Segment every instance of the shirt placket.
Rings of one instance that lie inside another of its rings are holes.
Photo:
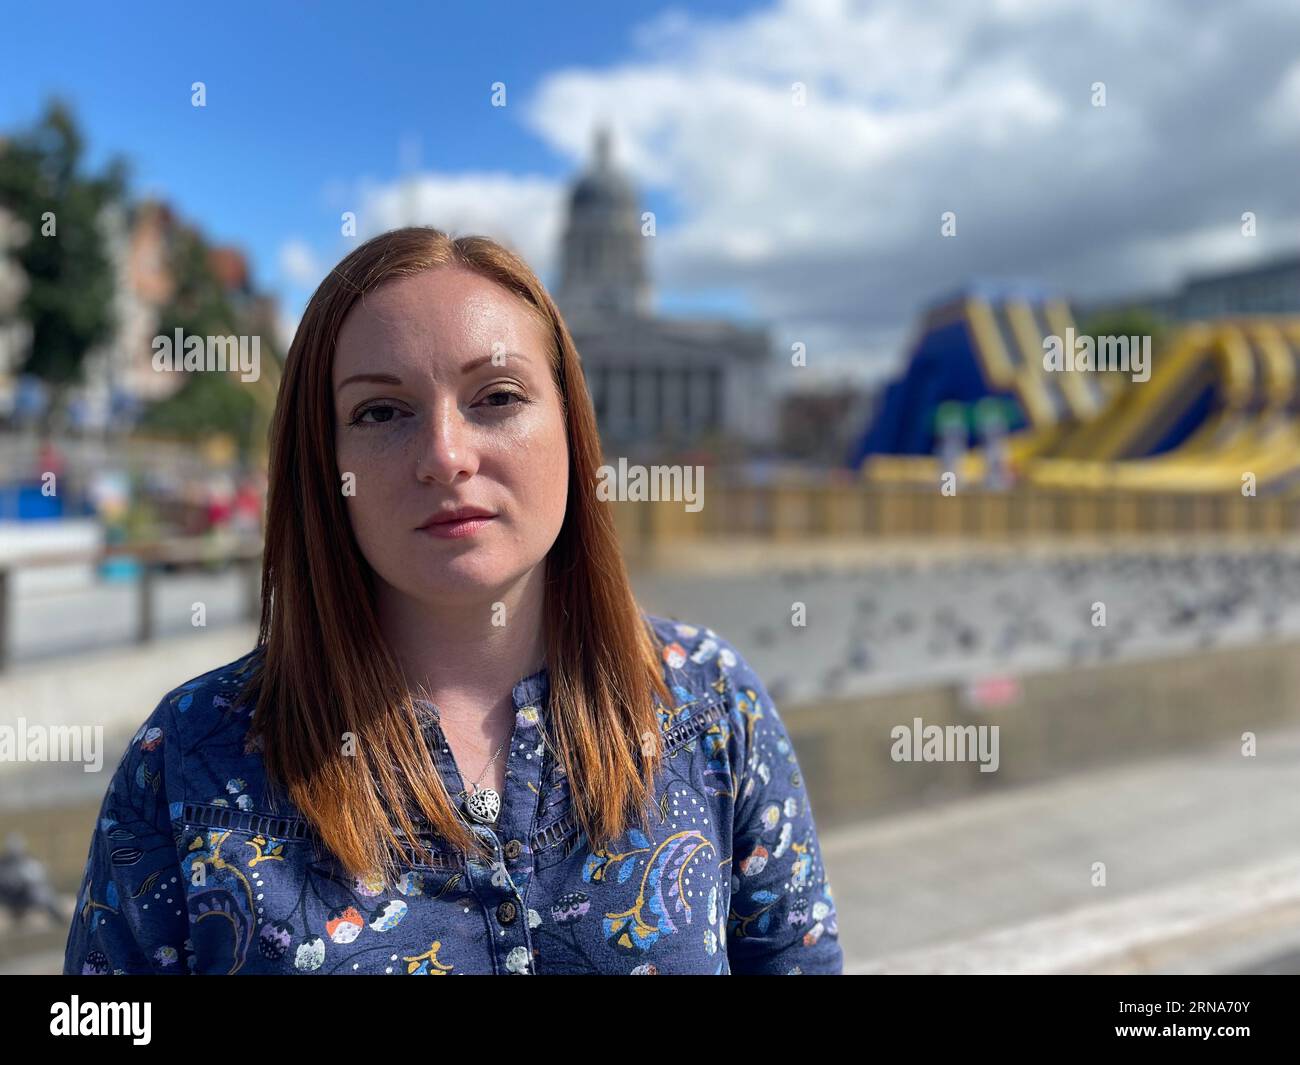
[[[542,719],[547,691],[545,670],[522,680],[513,690],[515,717],[506,763],[505,790],[497,822],[492,826],[469,821],[471,829],[486,843],[491,857],[487,861],[474,857],[466,866],[467,879],[485,915],[493,966],[497,973],[533,974],[534,964],[527,897],[534,867],[532,841],[540,798],[542,769]],[[465,787],[439,729],[435,757],[453,795]]]

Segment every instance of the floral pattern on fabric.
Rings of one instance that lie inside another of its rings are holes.
[[[507,783],[497,824],[474,826],[492,848],[493,861],[467,861],[426,835],[434,862],[408,865],[394,883],[346,874],[305,819],[265,778],[259,750],[246,737],[250,711],[234,702],[259,649],[169,692],[132,738],[110,782],[92,838],[65,955],[64,973],[243,973],[415,975],[593,973],[645,975],[688,973],[832,974],[842,970],[836,911],[801,770],[790,738],[762,682],[732,645],[711,630],[647,614],[663,646],[663,668],[674,705],[658,707],[663,758],[648,833],[635,826],[606,846],[590,846],[575,818],[568,780],[549,743],[549,674],[545,668],[514,685],[516,719],[509,745]],[[449,793],[462,790],[460,775],[434,714],[422,719],[423,735]]]

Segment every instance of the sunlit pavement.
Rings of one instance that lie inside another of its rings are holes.
[[[1296,971],[1300,936],[1300,730],[1260,733],[1258,755],[1247,759],[1232,742],[1193,754],[1074,775],[1056,782],[821,834],[838,909],[847,970],[861,972],[1165,972]],[[1105,886],[1093,886],[1095,862],[1105,862]]]

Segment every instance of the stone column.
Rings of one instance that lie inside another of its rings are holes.
[[[674,367],[668,370],[665,379],[665,394],[663,400],[665,430],[679,436],[684,435],[685,421],[684,405],[686,397],[685,378],[686,370]]]
[[[628,433],[629,389],[628,372],[625,367],[612,365],[607,368],[606,388],[607,392],[606,407],[608,436],[611,441],[616,443],[626,439]]]
[[[639,434],[644,437],[657,435],[657,428],[655,424],[656,412],[655,408],[657,387],[655,367],[643,365],[635,369],[635,390],[636,422]]]
[[[692,437],[698,437],[707,432],[708,367],[688,369],[686,387],[689,431]]]

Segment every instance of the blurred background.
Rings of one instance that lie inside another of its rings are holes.
[[[1300,10],[1276,4],[1028,2],[646,2],[562,5],[223,5],[219,14],[144,3],[125,13],[77,3],[7,11],[0,88],[0,726],[103,725],[104,767],[0,760],[0,972],[57,972],[98,803],[129,739],[166,690],[244,653],[254,644],[267,429],[282,359],[311,290],[358,241],[404,223],[493,236],[524,254],[559,301],[581,354],[609,462],[703,470],[703,501],[613,502],[642,606],[727,636],[763,677],[791,732],[813,798],[849,972],[1297,972],[1300,963],[1300,275]],[[154,369],[154,338],[186,335],[258,338],[261,375]],[[997,726],[996,772],[971,759],[898,761],[895,728]],[[1147,362],[1113,369],[1053,368],[1044,353],[1079,339]]]

